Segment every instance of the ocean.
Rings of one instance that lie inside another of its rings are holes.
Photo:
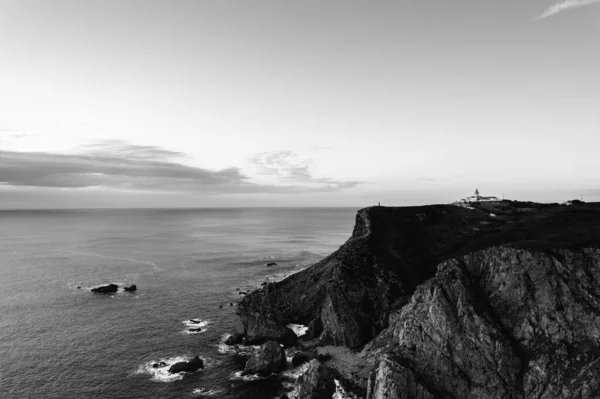
[[[0,398],[171,398],[204,397],[227,398],[273,398],[290,389],[299,370],[290,369],[283,374],[263,379],[239,376],[251,348],[225,346],[223,342],[236,323],[235,304],[242,296],[239,292],[259,288],[262,282],[279,280],[312,264],[334,251],[350,237],[357,208],[236,208],[232,209],[0,211]],[[196,354],[204,360],[205,369],[186,375],[169,375],[165,368],[152,368],[153,363],[191,359]],[[120,291],[112,295],[93,294],[90,288],[109,283],[119,284]],[[122,292],[121,287],[136,283],[136,293]],[[203,331],[190,332],[189,328],[199,326]],[[189,319],[200,319],[200,323],[191,323]],[[265,266],[274,261],[276,266]]]

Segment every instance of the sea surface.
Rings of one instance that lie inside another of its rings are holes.
[[[237,209],[140,210],[0,211],[0,398],[176,398],[199,397],[232,398],[273,398],[290,389],[300,370],[290,369],[281,375],[263,379],[253,377],[241,378],[240,372],[252,347],[228,347],[222,343],[236,323],[235,304],[242,297],[239,292],[259,288],[263,282],[279,280],[312,264],[334,251],[350,237],[357,208],[253,208]],[[152,364],[161,361],[168,363],[192,358],[197,354],[204,360],[205,368],[194,373],[169,375],[166,368],[153,368]],[[90,288],[109,283],[124,285],[137,284],[136,293],[120,292],[113,295],[93,294]],[[199,326],[203,331],[192,333],[188,330]],[[276,261],[276,266],[265,265]]]

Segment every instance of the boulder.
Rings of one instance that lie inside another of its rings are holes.
[[[262,345],[254,355],[248,360],[242,373],[242,375],[254,374],[267,375],[279,372],[285,369],[286,363],[285,351],[278,342],[270,341]]]
[[[234,332],[233,334],[228,337],[225,341],[225,344],[230,345],[234,345],[242,343],[242,342],[244,335],[244,334],[238,332]]]
[[[91,291],[95,293],[103,293],[101,294],[108,293],[112,293],[117,292],[118,288],[118,285],[114,284],[109,284],[109,285],[97,287],[98,288],[93,288]]]
[[[328,368],[318,361],[313,359],[309,364],[308,368],[305,372],[298,380],[299,387],[297,399],[331,399],[335,391],[335,384],[333,376],[331,372]]]
[[[190,372],[194,372],[200,369],[204,368],[203,360],[196,356],[193,359],[187,362],[178,362],[172,365],[169,369],[169,373]]]
[[[133,292],[137,290],[137,288],[135,284],[128,287],[124,287],[124,290],[128,292]]]

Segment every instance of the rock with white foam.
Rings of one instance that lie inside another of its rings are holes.
[[[286,365],[286,361],[285,352],[282,346],[278,342],[269,341],[262,345],[256,352],[247,362],[243,371],[242,375],[256,374],[261,375],[268,375],[279,372],[285,369]]]
[[[179,362],[172,365],[169,369],[169,373],[173,374],[183,372],[194,372],[200,369],[204,368],[203,360],[196,356],[193,359],[187,362]]]

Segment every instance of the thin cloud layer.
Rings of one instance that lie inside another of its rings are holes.
[[[536,20],[543,19],[564,11],[574,8],[582,7],[596,3],[600,3],[600,0],[567,0],[553,5],[547,9],[539,16],[534,19]]]
[[[297,154],[291,151],[279,151],[277,152],[267,152],[256,155],[251,160],[259,169],[262,174],[276,177],[280,181],[286,183],[306,185],[308,187],[320,187],[327,190],[338,190],[348,188],[353,188],[363,183],[359,181],[349,181],[337,180],[330,178],[316,178],[312,176],[308,162],[297,160]]]
[[[306,170],[290,171],[291,180],[284,184],[274,185],[255,184],[237,167],[213,170],[192,166],[182,163],[183,159],[188,158],[186,154],[153,146],[138,146],[119,141],[108,141],[81,148],[77,154],[61,154],[41,152],[24,152],[0,150],[0,185],[7,187],[37,187],[71,189],[97,187],[136,191],[231,193],[278,193],[312,191],[329,191],[352,187],[356,185],[327,179],[312,179]],[[275,157],[271,162],[276,164],[283,162],[284,156],[280,161]],[[302,181],[317,184],[297,184]]]

